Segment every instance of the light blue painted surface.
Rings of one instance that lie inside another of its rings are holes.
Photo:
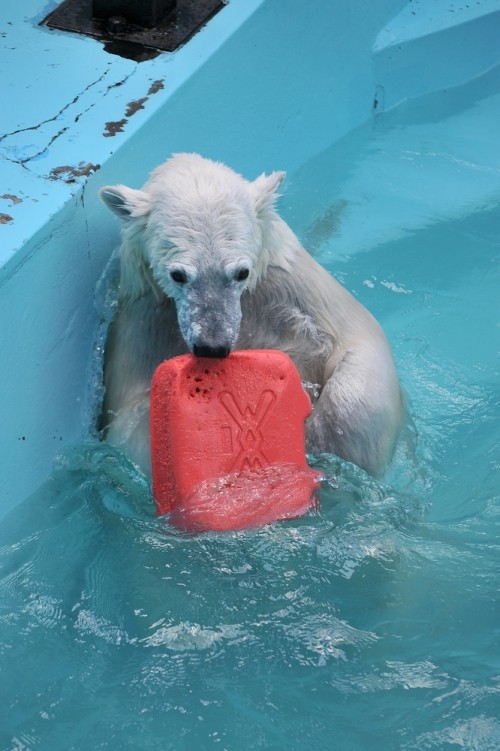
[[[316,157],[318,170],[329,147],[362,125],[370,123],[382,107],[448,86],[460,84],[490,68],[495,78],[498,54],[491,40],[499,34],[500,0],[477,3],[474,12],[445,0],[381,0],[368,6],[361,0],[325,4],[323,0],[234,0],[180,51],[139,64],[107,54],[95,40],[38,28],[37,23],[54,5],[38,0],[23,0],[0,10],[0,133],[0,196],[16,196],[19,202],[0,197],[0,211],[13,219],[0,226],[0,381],[2,513],[20,501],[44,479],[59,448],[86,435],[89,428],[89,368],[98,320],[94,299],[95,285],[118,238],[117,225],[95,198],[100,185],[118,181],[140,186],[152,168],[174,151],[195,151],[223,160],[252,178],[263,170],[286,169],[290,175],[289,190],[293,196],[293,174]],[[89,164],[102,165],[94,175],[67,184],[62,168]],[[107,123],[125,119],[124,132],[105,137]],[[126,118],[128,104],[148,96],[143,109]],[[327,70],[331,72],[327,90],[315,84]],[[315,205],[314,187],[302,199],[305,207]],[[148,95],[154,81],[162,81],[164,88]]]
[[[459,85],[490,68],[498,65],[498,41],[500,33],[500,5],[498,0],[477,0],[473,3],[457,2],[453,0],[414,0],[405,5],[399,13],[382,28],[374,44],[375,74],[382,87],[383,106],[387,109],[394,106],[399,102],[438,89],[444,89]]]

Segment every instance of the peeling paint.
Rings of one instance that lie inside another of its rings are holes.
[[[124,128],[128,121],[127,119],[123,119],[119,121],[113,121],[105,123],[105,132],[103,133],[104,137],[114,137],[118,132],[123,132]]]
[[[138,110],[144,109],[144,103],[149,100],[147,96],[140,99],[128,103],[127,108],[125,114],[126,118],[133,116]]]
[[[78,177],[86,177],[100,169],[100,164],[95,164],[80,162],[78,166],[74,167],[69,165],[63,165],[52,169],[49,176],[53,180],[61,179],[68,183],[74,183]]]
[[[113,121],[105,123],[105,132],[103,133],[104,137],[113,137],[118,133],[124,131],[124,127],[127,123],[129,118],[136,114],[140,110],[145,109],[145,104],[149,98],[163,89],[164,89],[164,83],[162,79],[158,79],[151,84],[148,90],[148,95],[139,99],[128,102],[125,113],[125,117],[118,121]]]
[[[164,83],[162,79],[161,79],[154,81],[151,85],[148,91],[148,96],[154,95],[164,88]]]
[[[1,194],[0,198],[6,200],[11,201],[12,206],[19,204],[23,202],[23,199],[22,199],[15,195],[6,193],[2,195]]]
[[[10,216],[10,215],[2,213],[0,213],[0,224],[5,224],[9,223],[13,221],[13,217]]]

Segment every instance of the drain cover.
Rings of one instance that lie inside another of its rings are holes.
[[[126,13],[130,6],[130,0],[122,3],[123,12],[117,14],[116,10],[121,4],[115,0],[106,7],[112,7],[114,12],[107,20],[92,17],[93,7],[92,0],[65,0],[40,23],[50,28],[86,35],[102,41],[107,52],[141,62],[155,57],[163,51],[173,52],[186,42],[225,5],[221,0],[178,0],[174,8],[161,17],[153,28],[147,28],[147,24],[151,22],[151,16],[145,13],[143,26],[137,23],[138,17],[133,14],[133,20],[127,18]],[[107,6],[105,2],[100,2],[100,8]],[[143,2],[144,8],[149,5]]]

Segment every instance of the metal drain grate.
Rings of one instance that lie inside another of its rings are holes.
[[[222,0],[180,0],[162,3],[157,0],[99,0],[93,4],[92,0],[64,0],[60,6],[52,12],[40,24],[51,28],[90,36],[103,42],[107,52],[141,62],[155,57],[164,51],[172,52],[185,43],[225,5]],[[111,14],[109,18],[93,18],[93,12],[100,15],[105,13],[108,8]],[[167,7],[173,8],[162,14]],[[152,23],[156,24],[151,28],[147,28]]]

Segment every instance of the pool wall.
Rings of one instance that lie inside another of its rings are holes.
[[[312,0],[232,0],[182,49],[139,64],[107,53],[97,41],[40,27],[38,22],[58,3],[41,0],[20,0],[13,9],[0,9],[1,111],[0,144],[0,366],[2,431],[0,516],[25,498],[49,475],[55,455],[64,447],[89,435],[91,414],[91,369],[99,316],[94,290],[119,237],[117,223],[96,199],[101,185],[122,181],[139,188],[152,168],[176,151],[194,151],[224,161],[250,178],[264,171],[287,169],[293,186],[293,172],[333,142],[402,100],[459,84],[497,64],[500,0],[487,0],[470,8],[442,0],[380,0],[376,3]]]

